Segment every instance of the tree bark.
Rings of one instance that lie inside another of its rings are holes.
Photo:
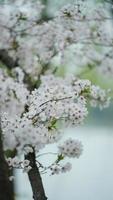
[[[14,200],[14,196],[12,187],[12,183],[9,180],[9,176],[10,172],[4,156],[3,148],[2,139],[2,135],[1,124],[0,126],[0,200]]]
[[[25,156],[25,160],[26,159],[30,161],[30,165],[32,168],[28,173],[29,180],[32,188],[33,195],[33,199],[36,200],[47,200],[47,197],[46,197],[43,185],[41,176],[38,168],[36,163],[35,152],[31,153],[29,153],[29,154]]]
[[[7,50],[3,49],[1,49],[0,52],[0,61],[4,64],[10,69],[11,69],[17,66],[18,65],[18,61],[13,59],[13,58],[10,57]]]

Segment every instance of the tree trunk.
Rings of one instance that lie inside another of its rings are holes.
[[[30,165],[32,168],[28,173],[29,180],[32,188],[33,195],[33,199],[36,200],[47,200],[47,197],[46,197],[42,181],[40,173],[38,168],[36,164],[35,152],[31,153],[29,153],[29,154],[25,156],[25,160],[26,159],[30,161]]]
[[[12,184],[9,180],[9,174],[10,174],[8,166],[5,160],[3,149],[2,138],[2,134],[1,125],[0,128],[0,200],[14,200],[13,190],[12,188]]]

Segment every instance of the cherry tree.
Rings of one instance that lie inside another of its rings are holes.
[[[105,90],[96,85],[92,84],[90,80],[81,79],[77,74],[73,74],[61,76],[58,72],[62,65],[65,65],[67,52],[74,48],[73,55],[77,65],[83,67],[86,65],[90,66],[94,65],[100,69],[104,69],[108,67],[112,68],[112,58],[113,38],[111,22],[111,17],[108,11],[105,4],[98,4],[94,7],[85,1],[75,1],[75,3],[66,5],[51,18],[47,18],[43,17],[45,7],[38,1],[31,1],[27,2],[23,0],[17,1],[6,2],[0,5],[0,59],[1,63],[0,72],[0,113],[1,125],[0,134],[1,138],[0,143],[0,152],[2,156],[0,160],[4,163],[1,167],[2,171],[5,164],[5,175],[7,187],[11,192],[10,182],[13,178],[8,171],[15,168],[27,173],[31,184],[34,200],[47,200],[42,180],[41,175],[48,172],[51,175],[59,174],[70,171],[72,167],[70,162],[70,158],[79,158],[83,151],[83,146],[81,141],[69,137],[64,141],[62,141],[65,127],[75,127],[82,124],[88,115],[88,109],[89,105],[94,107],[99,106],[100,109],[107,108],[110,103],[110,97],[109,90]],[[47,156],[51,154],[55,157],[54,161],[47,166],[39,161],[39,157],[43,156]],[[41,150],[55,142],[57,148],[57,152],[49,152],[41,153]],[[12,195],[7,198],[13,199]],[[0,197],[4,200],[7,197]],[[65,161],[68,157],[69,161]],[[110,30],[106,29],[108,26]]]

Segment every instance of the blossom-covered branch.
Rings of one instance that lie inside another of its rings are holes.
[[[65,6],[56,14],[55,14],[51,20],[40,23],[43,11],[45,8],[40,2],[36,2],[32,1],[25,3],[24,1],[20,1],[16,0],[15,2],[6,5],[1,4],[0,8],[1,12],[0,23],[0,28],[1,32],[0,41],[1,42],[0,49],[8,50],[8,54],[23,68],[25,72],[31,76],[33,80],[36,80],[39,74],[43,71],[43,67],[47,64],[51,65],[51,61],[56,57],[60,56],[60,64],[65,64],[66,57],[65,55],[67,51],[69,51],[71,46],[75,47],[74,48],[74,63],[76,60],[76,65],[81,66],[85,65],[89,63],[93,63],[98,62],[98,66],[105,68],[110,68],[108,58],[107,56],[105,65],[102,61],[102,57],[109,53],[109,48],[113,49],[113,37],[112,18],[105,4],[99,4],[93,5],[86,1],[75,1],[74,5],[69,4]],[[98,51],[95,46],[102,46],[102,49]],[[83,59],[82,60],[78,58],[82,55]],[[109,56],[110,63],[112,61]],[[7,9],[7,12],[4,11]]]

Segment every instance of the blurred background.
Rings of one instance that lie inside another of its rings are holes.
[[[73,129],[65,130],[65,137],[67,135],[82,141],[84,148],[83,155],[77,160],[72,160],[72,169],[69,173],[52,176],[50,176],[47,174],[42,175],[44,183],[46,193],[50,200],[85,200],[113,200],[113,190],[112,192],[113,184],[113,124],[113,106],[111,102],[110,107],[101,111],[99,108],[90,108],[88,117],[85,122],[83,126]],[[16,200],[32,200],[32,195],[31,188],[27,178],[27,175],[18,170],[19,171],[15,171],[16,177],[15,183],[16,195]],[[45,16],[52,17],[55,11],[61,8],[64,4],[71,2],[75,2],[72,0],[42,0],[43,3],[45,3],[47,8],[45,12]],[[113,91],[113,80],[106,80],[106,78],[98,76],[95,71],[89,71],[83,74],[83,78],[87,78],[96,83],[100,85],[104,88],[111,88]],[[55,149],[54,145],[51,145],[51,147],[47,147],[44,151],[54,151]],[[66,70],[72,71],[76,70],[74,67],[66,66]],[[42,162],[48,162],[49,158],[44,157]],[[1,3],[6,1],[0,0]]]

